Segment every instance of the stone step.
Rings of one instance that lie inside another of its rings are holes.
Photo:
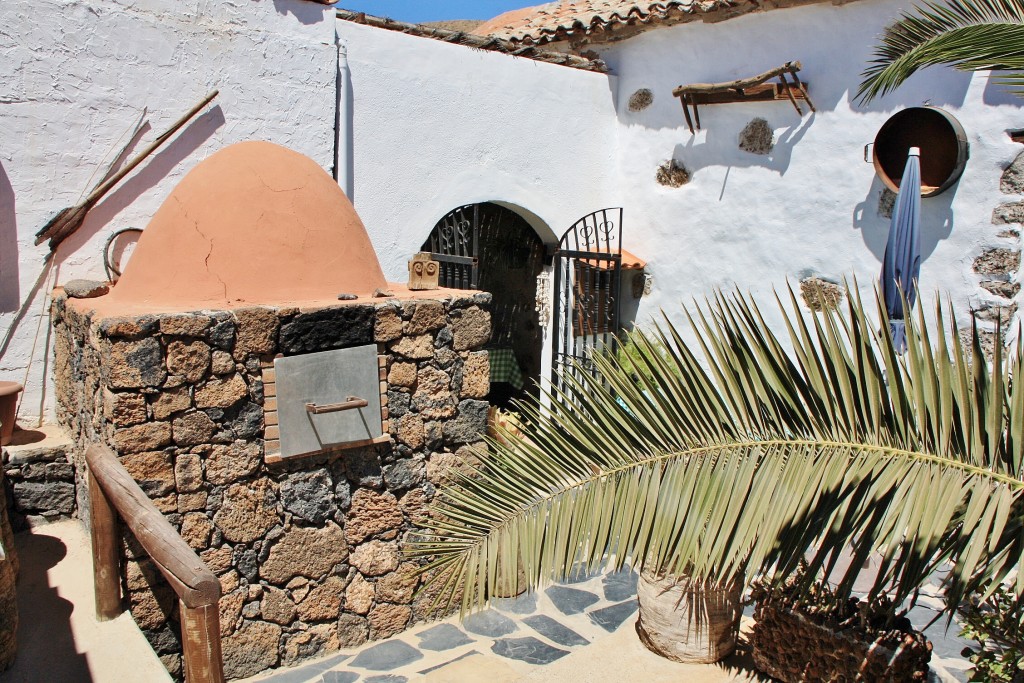
[[[76,513],[76,487],[74,466],[71,461],[73,444],[70,436],[62,427],[55,425],[46,425],[38,429],[15,431],[11,443],[3,447],[2,457],[4,474],[7,481],[8,496],[7,503],[11,512],[11,523],[16,532],[36,525],[74,517]]]

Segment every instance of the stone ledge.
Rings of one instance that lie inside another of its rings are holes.
[[[46,425],[36,430],[18,430],[14,432],[11,443],[3,448],[3,462],[8,465],[18,465],[39,462],[68,462],[68,454],[73,448],[72,439],[63,428],[57,425]]]

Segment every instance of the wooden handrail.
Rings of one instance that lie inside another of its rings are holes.
[[[122,613],[118,520],[123,520],[179,597],[187,683],[223,683],[224,677],[220,637],[218,604],[221,596],[220,582],[160,512],[121,464],[112,450],[102,445],[93,445],[86,450],[85,457],[89,470],[90,512],[97,614],[100,620],[112,619]]]

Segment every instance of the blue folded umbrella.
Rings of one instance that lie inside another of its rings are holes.
[[[920,214],[921,190],[919,148],[911,146],[892,214],[891,225],[885,252],[881,280],[881,289],[890,320],[890,327],[896,349],[901,353],[906,350],[905,317],[904,302],[909,310],[916,302],[916,289],[921,259],[920,236]]]

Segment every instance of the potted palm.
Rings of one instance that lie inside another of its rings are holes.
[[[946,586],[949,604],[1008,575],[1024,553],[1021,516],[1024,462],[1024,384],[1010,379],[1024,374],[1022,348],[986,363],[977,332],[965,350],[939,310],[929,330],[921,313],[907,323],[908,352],[899,356],[889,336],[884,306],[875,305],[871,317],[856,291],[850,289],[845,311],[815,315],[802,311],[793,292],[777,312],[779,335],[748,296],[720,295],[687,316],[688,334],[667,320],[650,332],[631,335],[641,373],[627,370],[613,357],[594,357],[602,381],[587,380],[585,373],[567,373],[548,410],[523,405],[523,439],[492,440],[474,476],[457,476],[434,500],[435,515],[413,552],[428,559],[443,596],[460,594],[464,611],[483,604],[502,580],[500,557],[518,557],[530,587],[562,577],[581,562],[594,570],[634,563],[650,576],[681,577],[699,587],[747,586],[756,578],[772,586],[793,575],[806,558],[806,578],[791,588],[797,596],[809,592],[815,576],[838,576],[836,596],[848,597],[867,556],[882,557],[869,597],[888,591],[898,606],[943,562],[956,560]],[[675,611],[677,597],[654,607]],[[843,571],[838,564],[843,553],[854,557]],[[695,623],[703,609],[689,609]]]

